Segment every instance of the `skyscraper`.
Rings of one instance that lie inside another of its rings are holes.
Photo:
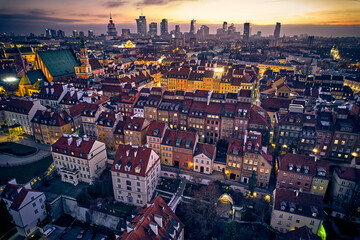
[[[147,34],[147,28],[146,17],[144,16],[139,16],[139,19],[136,19],[137,27],[137,32],[141,37],[145,37]]]
[[[73,38],[78,38],[79,36],[79,35],[77,30],[73,30]]]
[[[228,24],[225,20],[223,23],[223,28],[222,28],[225,33],[228,29]]]
[[[275,27],[274,34],[274,38],[279,38],[280,37],[281,23],[279,22],[277,22]]]
[[[59,39],[63,39],[65,36],[65,32],[61,30],[58,30],[57,33],[57,38]]]
[[[180,27],[179,25],[175,25],[175,37],[178,38],[181,36],[181,32]]]
[[[130,29],[122,29],[122,38],[127,39],[129,39],[131,37],[130,33]]]
[[[243,38],[244,40],[248,40],[250,38],[251,34],[251,23],[247,22],[245,23],[244,24],[244,31]]]
[[[151,22],[149,25],[149,35],[150,37],[154,37],[157,36],[157,23],[155,22]]]
[[[93,30],[88,30],[88,38],[93,38],[94,36]]]
[[[308,37],[307,46],[309,47],[313,47],[314,40],[314,36],[310,36]]]
[[[192,21],[191,19],[190,33],[191,34],[195,34],[196,22],[197,21],[193,19]]]
[[[228,32],[230,35],[235,33],[236,32],[236,28],[232,22],[228,29]]]
[[[115,25],[113,22],[111,15],[111,12],[110,14],[110,20],[108,24],[108,33],[107,31],[108,36],[111,36],[116,37],[117,35],[117,33]]]
[[[169,34],[168,33],[168,20],[166,19],[162,19],[160,26],[161,30],[161,36]]]
[[[205,39],[208,38],[209,34],[209,27],[205,25],[202,25],[198,31],[197,32],[198,37],[203,38],[201,39]]]

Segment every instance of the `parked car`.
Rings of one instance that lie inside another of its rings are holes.
[[[44,236],[48,237],[50,235],[56,230],[56,227],[52,227],[48,229],[44,232]]]

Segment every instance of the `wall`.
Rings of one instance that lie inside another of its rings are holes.
[[[115,216],[81,207],[77,203],[76,199],[66,196],[61,196],[50,203],[51,212],[51,216],[56,219],[62,214],[66,214],[70,215],[76,219],[83,222],[90,221],[92,224],[105,227],[110,229],[115,230],[117,225],[121,218]]]

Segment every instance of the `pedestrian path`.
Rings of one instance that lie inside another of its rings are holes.
[[[50,145],[42,144],[38,143],[31,139],[19,139],[18,143],[33,147],[38,149],[39,150],[35,153],[27,156],[17,156],[9,154],[4,153],[0,154],[0,167],[7,167],[25,165],[31,163],[36,162],[42,159],[51,155],[51,149]]]
[[[182,199],[183,192],[184,192],[187,181],[186,179],[182,179],[177,190],[175,194],[170,201],[168,205],[172,210],[174,213],[176,210],[176,208],[181,201]]]

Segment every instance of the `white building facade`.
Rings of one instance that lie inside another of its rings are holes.
[[[38,229],[38,224],[42,222],[47,216],[45,205],[45,200],[46,198],[44,193],[31,189],[30,183],[24,186],[17,185],[15,178],[6,185],[3,191],[0,196],[5,203],[7,208],[13,219],[19,234],[22,236],[27,237],[29,236]]]
[[[111,171],[113,185],[114,197],[117,201],[140,206],[151,200],[155,189],[158,183],[160,175],[160,158],[151,148],[143,147],[134,147],[130,145],[119,145],[117,152]]]
[[[52,154],[55,166],[63,182],[67,182],[76,185],[81,182],[92,184],[101,174],[106,167],[107,156],[105,144],[101,142],[85,137],[81,138],[75,135],[65,135],[52,145]]]

